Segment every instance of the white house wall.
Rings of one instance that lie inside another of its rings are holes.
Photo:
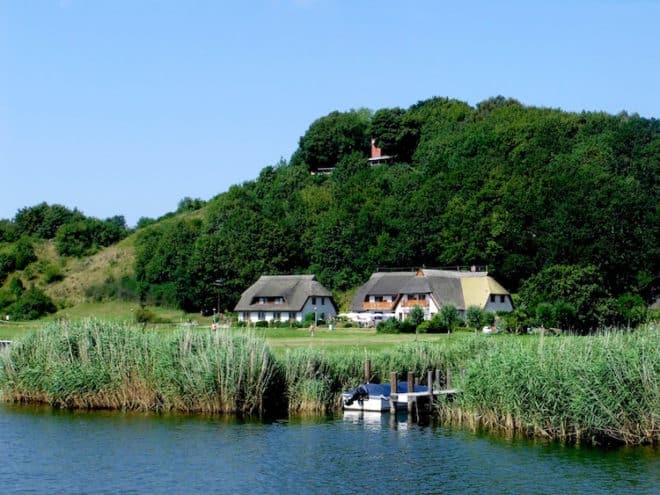
[[[431,319],[433,315],[440,311],[439,310],[430,294],[426,294],[426,299],[429,303],[428,307],[421,307],[424,311],[424,319],[427,320]],[[404,307],[404,301],[402,297],[399,302],[396,306],[394,312],[396,316],[396,319],[401,320],[407,318],[412,307]]]
[[[272,321],[276,318],[274,316],[276,312],[270,311],[265,311],[261,312],[257,311],[249,311],[249,322],[266,321]],[[302,321],[302,313],[298,312],[295,312],[295,318],[289,318],[289,311],[280,311],[280,319],[277,321],[288,321],[292,320],[297,321]],[[238,321],[246,321],[242,314],[245,312],[238,312]],[[259,313],[264,313],[263,318],[259,318]]]
[[[501,303],[500,295],[496,295],[496,302],[491,302],[490,297],[487,300],[484,310],[495,313],[500,311],[509,312],[513,310],[512,302],[510,296],[505,296],[505,301]],[[434,299],[428,295],[427,298],[429,304],[428,308],[424,308],[425,318],[426,320],[431,319],[434,315],[440,311],[440,307],[436,305]],[[411,307],[403,307],[403,299],[397,305],[394,311],[397,319],[401,320],[406,318],[409,314]],[[459,310],[459,313],[463,319],[465,311]]]
[[[312,304],[312,297],[308,298],[301,312],[295,312],[295,321],[301,322],[307,313],[314,313],[315,306],[318,319],[323,315],[326,319],[331,315],[336,317],[336,313],[330,297],[324,296],[316,296],[316,304]],[[290,311],[249,311],[249,322],[266,321],[271,321],[275,320],[275,313],[279,313],[280,317],[278,321],[290,321],[289,315]],[[238,321],[245,321],[244,312],[238,312]],[[260,319],[260,313],[263,313],[262,317]]]

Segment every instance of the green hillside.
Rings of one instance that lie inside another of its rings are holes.
[[[472,106],[456,100],[435,97],[407,108],[334,112],[311,123],[290,160],[263,169],[257,179],[233,187],[207,202],[187,199],[180,203],[178,212],[158,221],[142,220],[136,232],[125,230],[122,242],[99,246],[101,224],[71,226],[70,218],[47,228],[26,229],[20,215],[0,225],[4,241],[0,252],[11,251],[20,239],[29,234],[44,253],[67,254],[63,259],[53,258],[52,265],[61,266],[62,280],[36,283],[56,302],[125,297],[192,311],[209,310],[220,300],[221,309],[232,309],[241,292],[262,274],[313,273],[330,289],[341,294],[364,282],[373,271],[386,267],[484,265],[507,289],[520,295],[518,308],[531,315],[548,311],[576,329],[588,330],[600,325],[634,323],[644,318],[645,306],[656,298],[660,270],[658,180],[660,176],[660,121],[627,114],[577,113],[525,106],[514,100],[497,97]],[[27,279],[23,270],[3,270],[5,301],[11,303],[11,281],[14,271]],[[371,139],[388,158],[374,167],[368,162]],[[77,246],[77,238],[89,239]]]

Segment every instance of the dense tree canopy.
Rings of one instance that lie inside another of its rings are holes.
[[[358,151],[367,154],[369,147],[369,140],[368,129],[371,113],[366,109],[343,112],[334,112],[313,122],[303,137],[300,138],[299,147],[299,158],[312,171],[335,167],[343,156]]]
[[[333,112],[311,123],[290,160],[264,168],[257,179],[233,187],[208,202],[184,197],[178,205],[178,217],[173,212],[157,220],[141,219],[137,242],[136,275],[142,298],[191,310],[232,309],[240,294],[262,274],[313,273],[331,290],[348,290],[365,281],[373,271],[383,268],[483,264],[509,291],[521,293],[521,313],[538,320],[586,330],[596,324],[639,320],[640,301],[656,298],[660,269],[660,205],[657,198],[660,178],[660,121],[627,114],[571,113],[553,109],[528,107],[515,100],[497,96],[473,106],[453,99],[433,98],[406,108]],[[0,242],[13,242],[24,235],[54,239],[71,255],[116,238],[97,239],[92,223],[75,210],[43,204],[21,210],[13,221],[0,221]],[[395,160],[372,168],[367,163],[370,139]],[[16,268],[16,252],[0,248],[0,274],[4,277]],[[120,216],[115,223],[120,231],[126,231]],[[333,173],[316,174],[322,168]]]
[[[222,296],[220,309],[231,309],[242,291],[263,274],[312,272],[332,290],[346,290],[364,282],[378,267],[400,267],[487,264],[494,276],[515,293],[524,285],[525,304],[530,312],[543,301],[551,301],[554,321],[563,321],[578,329],[607,321],[613,307],[628,308],[642,295],[648,298],[653,291],[640,292],[641,288],[657,285],[660,217],[657,197],[660,172],[660,121],[625,114],[569,113],[551,109],[526,107],[515,100],[496,97],[472,107],[457,100],[434,98],[409,107],[368,111],[334,112],[313,122],[290,161],[264,169],[258,179],[233,188],[209,202],[199,234],[189,238],[190,257],[188,261],[187,295],[176,300],[187,308],[214,307],[218,289]],[[394,163],[371,168],[367,164],[369,138],[396,158]],[[580,287],[579,296],[562,292],[563,283]],[[159,282],[180,280],[163,268]],[[309,175],[320,168],[334,168],[332,175]],[[147,248],[150,257],[159,250]],[[220,289],[213,282],[223,280]],[[545,285],[551,279],[559,285]],[[591,287],[599,293],[584,292]]]

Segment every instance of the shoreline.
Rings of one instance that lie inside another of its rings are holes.
[[[358,349],[337,354],[311,348],[298,348],[276,357],[262,337],[226,332],[195,334],[183,330],[169,335],[146,334],[134,325],[88,320],[79,322],[55,323],[25,338],[0,356],[0,400],[10,403],[41,403],[63,408],[235,415],[239,417],[290,417],[302,414],[320,415],[341,413],[340,393],[364,381],[364,353]],[[538,340],[509,336],[487,340],[470,336],[439,342],[415,342],[370,353],[373,382],[384,380],[391,370],[412,371],[422,378],[429,369],[465,369],[465,376],[455,375],[456,385],[463,391],[451,402],[436,403],[431,420],[443,424],[463,425],[476,430],[495,431],[568,443],[600,445],[658,445],[660,441],[660,340],[656,331],[643,331],[628,333],[610,333],[589,337],[553,337],[540,344]]]

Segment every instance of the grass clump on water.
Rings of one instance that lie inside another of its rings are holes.
[[[487,349],[472,360],[460,385],[461,391],[453,403],[444,403],[440,409],[445,417],[474,426],[504,430],[573,443],[590,443],[657,444],[660,436],[660,341],[657,332],[640,331],[636,332],[611,332],[589,337],[566,336],[549,338],[489,338]]]
[[[4,399],[19,402],[41,402],[60,407],[83,408],[104,408],[138,410],[171,410],[196,412],[260,414],[264,412],[271,383],[276,378],[277,366],[264,340],[250,334],[208,333],[181,331],[167,335],[143,332],[138,326],[94,320],[53,323],[41,331],[34,332],[14,344],[0,359],[0,384]]]

